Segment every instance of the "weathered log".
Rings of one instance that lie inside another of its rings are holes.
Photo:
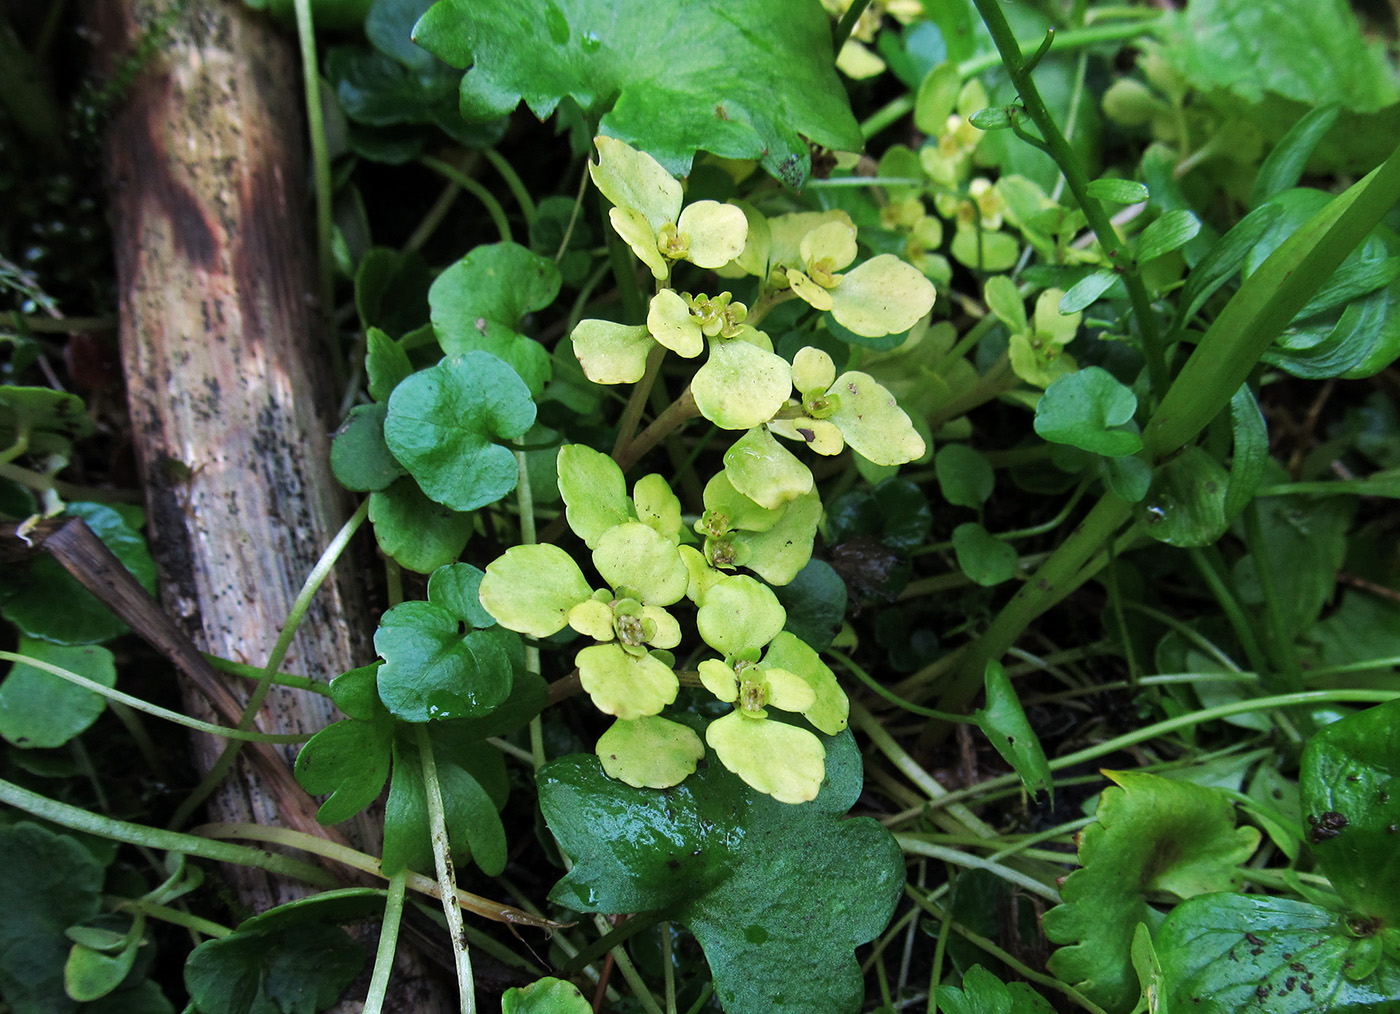
[[[235,660],[259,664],[267,659],[299,587],[348,512],[328,467],[328,435],[332,427],[325,352],[315,340],[314,274],[308,253],[303,121],[297,64],[289,41],[238,2],[191,0],[166,41],[135,81],[107,133],[107,159],[117,256],[122,354],[137,457],[146,493],[152,549],[160,571],[163,604],[201,648]],[[323,584],[283,666],[324,680],[365,661],[366,604],[355,580],[337,572]],[[209,804],[212,819],[289,826],[314,832],[314,806],[281,771],[270,779],[246,750]],[[100,50],[121,53],[167,4],[128,0],[99,0],[93,11]],[[337,717],[323,696],[273,690],[258,719],[260,729],[279,732],[316,731]],[[243,904],[259,910],[298,894],[295,886],[269,879],[259,871],[231,870]],[[400,977],[394,1010],[437,1009],[441,1001],[422,994],[423,983]],[[378,853],[374,825],[366,820],[345,828],[353,843]],[[224,744],[199,735],[194,742],[196,765],[206,771]],[[183,696],[191,715],[213,718],[204,695],[186,685]],[[229,685],[242,700],[248,687]]]

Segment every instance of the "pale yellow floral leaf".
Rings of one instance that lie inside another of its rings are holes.
[[[734,206],[710,200],[702,200],[689,205],[681,213],[676,227],[689,241],[687,260],[702,268],[718,268],[739,256],[744,250],[747,238],[748,225],[743,211]]]
[[[692,314],[686,300],[679,294],[670,288],[662,290],[651,299],[648,311],[646,329],[659,344],[685,358],[694,358],[704,350],[704,340],[700,321]]]
[[[786,803],[801,803],[817,797],[825,772],[825,749],[815,735],[800,728],[765,719],[748,718],[736,711],[711,723],[706,732],[706,739],[724,765],[753,788]]]
[[[683,196],[683,186],[653,158],[615,138],[600,136],[594,139],[600,158],[599,163],[589,163],[589,171],[595,185],[615,207],[635,210],[650,225],[653,238],[664,224],[675,222],[680,212]]]
[[[691,390],[701,415],[723,429],[749,429],[769,421],[786,402],[791,390],[790,366],[787,361],[742,339],[711,341],[709,358],[693,378]]]
[[[890,393],[867,374],[852,370],[838,378],[831,391],[840,397],[839,408],[826,420],[839,427],[847,443],[868,460],[878,465],[896,465],[915,460],[924,454],[925,444],[908,417]]]
[[[644,376],[647,356],[655,344],[647,327],[624,325],[605,320],[587,319],[579,322],[570,336],[575,354],[587,378],[598,384],[621,384],[636,383]]]
[[[674,701],[679,688],[678,680],[670,667],[651,655],[633,656],[615,642],[583,648],[576,657],[581,684],[599,710],[623,719],[633,719],[657,714]]]
[[[600,737],[595,749],[606,775],[637,788],[667,788],[678,784],[695,771],[697,764],[704,755],[704,746],[696,732],[684,725],[654,715],[631,720],[618,720]]]
[[[931,310],[935,299],[934,286],[920,271],[892,254],[881,254],[867,261],[846,274],[831,293],[833,315],[840,324],[857,334],[867,337],[876,337],[908,330]]]

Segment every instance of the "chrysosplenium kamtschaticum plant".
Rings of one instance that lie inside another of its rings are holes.
[[[567,445],[558,452],[558,476],[568,524],[587,548],[593,578],[565,549],[552,545],[517,545],[488,566],[480,590],[481,603],[503,626],[540,639],[570,628],[592,641],[574,656],[581,684],[598,709],[616,719],[596,745],[606,773],[639,788],[675,786],[692,773],[705,750],[695,729],[663,715],[676,700],[682,679],[704,688],[733,709],[707,726],[704,737],[722,763],[754,788],[790,804],[814,799],[824,777],[825,749],[818,734],[833,735],[847,726],[848,699],[817,652],[785,628],[786,612],[771,587],[789,583],[808,562],[822,510],[811,472],[782,440],[831,456],[848,446],[873,463],[892,466],[920,458],[926,445],[892,395],[866,373],[838,370],[826,351],[805,346],[788,362],[759,327],[769,309],[799,298],[859,335],[874,337],[908,330],[931,310],[935,289],[922,273],[893,255],[881,254],[857,264],[856,228],[845,212],[795,213],[768,219],[751,207],[705,200],[685,204],[683,186],[650,156],[612,138],[599,136],[591,177],[612,206],[610,223],[657,281],[644,326],[584,319],[570,337],[588,379],[605,384],[638,383],[655,367],[659,349],[693,360],[708,352],[681,401],[720,429],[741,432],[704,488],[702,516],[687,526],[679,500],[659,474],[643,476],[628,491],[623,471],[610,457],[582,445]],[[673,267],[682,260],[726,278],[758,277],[758,297],[749,308],[726,290],[713,295],[680,291],[671,285]],[[678,674],[673,650],[697,643],[703,646],[696,670]],[[800,715],[815,733],[778,715]]]

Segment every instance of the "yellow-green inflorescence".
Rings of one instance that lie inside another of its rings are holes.
[[[680,502],[660,475],[647,475],[628,492],[622,470],[610,457],[580,445],[565,445],[557,458],[559,485],[569,525],[591,552],[595,583],[564,549],[548,545],[515,546],[488,567],[479,592],[482,604],[503,626],[542,639],[569,627],[593,641],[575,654],[579,680],[597,708],[616,719],[596,745],[606,773],[637,787],[672,787],[694,771],[707,743],[719,761],[757,790],[792,804],[815,798],[824,777],[825,750],[821,738],[846,728],[849,703],[831,671],[812,648],[785,628],[787,616],[772,588],[792,581],[809,560],[822,509],[810,470],[777,436],[830,456],[848,447],[878,465],[898,465],[923,456],[925,443],[890,393],[865,372],[839,372],[828,353],[803,347],[789,364],[756,325],[768,306],[797,297],[859,335],[874,337],[906,331],[930,312],[933,286],[917,269],[889,254],[858,261],[857,229],[844,212],[796,213],[768,219],[750,207],[706,201],[685,204],[683,186],[650,157],[613,138],[599,138],[592,179],[612,204],[609,221],[658,282],[643,325],[584,319],[570,337],[585,374],[597,384],[637,383],[657,345],[687,360],[709,353],[689,382],[698,413],[721,429],[743,432],[705,486],[700,517],[685,525]],[[681,682],[672,652],[684,644],[708,653],[685,678],[733,708],[698,734],[693,715],[680,722],[662,715],[676,700]],[[669,285],[673,266],[682,260],[730,278],[752,275],[760,279],[755,312],[730,293],[681,292]],[[692,638],[672,610],[687,602],[694,607]]]

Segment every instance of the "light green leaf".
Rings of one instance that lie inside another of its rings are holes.
[[[587,319],[579,322],[570,335],[575,354],[587,378],[597,384],[613,384],[636,383],[644,376],[647,357],[656,342],[646,326],[630,326],[597,319]]]
[[[1117,274],[1108,270],[1100,270],[1086,276],[1064,293],[1059,302],[1059,311],[1066,314],[1078,312],[1086,308],[1098,299],[1117,280]]]
[[[590,549],[596,548],[600,536],[613,526],[633,520],[633,514],[626,495],[626,485],[622,471],[608,455],[581,444],[566,444],[560,448],[557,461],[559,490],[566,505],[566,515],[570,528],[583,539]]]
[[[1126,205],[1146,201],[1149,197],[1148,188],[1139,182],[1116,178],[1099,178],[1089,182],[1085,190],[1089,197]]]
[[[413,373],[413,367],[404,348],[378,327],[369,327],[366,333],[366,347],[365,362],[368,391],[375,402],[386,402],[397,384]]]
[[[603,135],[593,139],[600,155],[597,163],[590,162],[588,168],[594,184],[613,206],[638,212],[648,224],[653,236],[666,224],[675,224],[682,206],[683,190],[679,181],[653,157],[612,136]]]
[[[739,710],[710,723],[706,731],[706,740],[724,766],[744,780],[751,787],[784,803],[803,803],[816,798],[824,778],[825,750],[817,737],[806,730],[769,719],[749,717]]]
[[[565,550],[549,543],[514,546],[487,566],[479,591],[481,604],[502,626],[536,637],[548,637],[567,626],[570,609],[592,596],[592,590],[578,566]]]
[[[975,713],[977,724],[998,752],[1013,768],[1019,776],[1025,789],[1033,795],[1043,787],[1047,790],[1053,803],[1054,786],[1047,757],[1022,707],[1010,680],[1000,662],[993,659],[987,663],[985,674],[986,705]]]
[[[910,329],[932,309],[935,298],[934,285],[917,268],[891,254],[880,254],[846,273],[832,291],[831,313],[838,323],[859,335],[870,337],[901,333]]]
[[[742,565],[756,573],[771,585],[780,586],[789,583],[810,560],[816,531],[822,515],[822,506],[819,495],[814,491],[798,497],[785,505],[775,524],[762,531],[738,531],[733,537],[734,545],[748,549],[749,555]]]
[[[811,688],[815,697],[814,703],[802,711],[803,716],[822,733],[833,735],[847,727],[849,712],[849,700],[831,671],[812,648],[792,633],[784,630],[775,636],[763,658],[763,665],[788,671],[802,678]]]
[[[787,401],[792,389],[790,366],[787,360],[737,337],[731,340],[711,340],[709,358],[692,379],[691,390],[701,414],[720,428],[748,430],[769,421]]]
[[[938,986],[938,1003],[951,1014],[1051,1014],[1053,1009],[1048,1002],[1025,983],[1019,982],[1006,984],[980,965],[974,965],[963,974],[962,987]]]
[[[783,628],[786,614],[771,589],[751,577],[736,575],[724,579],[712,587],[701,600],[696,619],[697,629],[705,642],[727,657],[739,656],[747,652],[757,652],[770,642]]]
[[[814,483],[810,470],[772,436],[766,427],[755,427],[735,442],[724,455],[724,473],[735,490],[764,508],[775,509],[812,490]]]
[[[1260,833],[1252,827],[1236,828],[1231,802],[1218,791],[1145,773],[1105,772],[1121,787],[1104,790],[1094,822],[1079,834],[1080,869],[1070,874],[1060,887],[1064,903],[1047,912],[1043,920],[1046,936],[1062,946],[1050,957],[1049,970],[1110,1010],[1128,1010],[1140,993],[1130,954],[1132,930],[1149,916],[1146,896],[1167,894],[1183,900],[1201,894],[1232,890],[1241,882],[1238,868],[1256,849]]]
[[[830,392],[840,399],[840,405],[828,420],[839,428],[847,444],[869,461],[882,465],[898,465],[917,459],[924,454],[925,445],[906,414],[888,391],[867,374],[852,370],[838,377]]]
[[[577,987],[571,983],[552,977],[545,977],[527,986],[509,988],[502,997],[502,1014],[591,1014],[592,1008]]]
[[[519,471],[512,451],[492,441],[520,437],[535,421],[535,407],[525,384],[511,367],[493,355],[478,351],[449,357],[401,382],[391,396],[384,434],[389,446],[429,497],[456,510],[467,511],[494,502],[515,488]]]
[[[654,529],[640,522],[632,522],[611,528],[602,534],[593,553],[594,566],[611,587],[633,593],[647,605],[668,606],[684,597],[687,585],[687,573],[673,543]]]
[[[1224,533],[1229,525],[1224,508],[1229,478],[1224,468],[1203,448],[1193,447],[1156,469],[1148,494],[1135,505],[1135,513],[1150,536],[1166,544],[1183,547],[1200,547],[1214,544]]]
[[[637,480],[633,490],[634,506],[639,520],[653,529],[673,543],[679,542],[682,520],[681,503],[663,477],[654,473]]]
[[[1184,246],[1200,232],[1201,223],[1193,213],[1184,209],[1174,209],[1166,212],[1147,226],[1138,238],[1136,249],[1136,258],[1139,264],[1144,264]]]
[[[657,343],[685,358],[696,358],[704,350],[704,337],[700,320],[691,313],[689,305],[683,297],[673,289],[666,288],[654,295],[649,304],[646,329]]]
[[[1008,275],[992,275],[984,284],[984,298],[991,312],[1008,327],[1012,333],[1023,332],[1029,328],[1022,297],[1014,281]]]
[[[617,720],[598,740],[596,752],[607,775],[637,788],[667,788],[679,784],[695,771],[697,763],[704,756],[704,747],[698,735],[687,726],[654,715],[631,720]]]
[[[582,648],[576,658],[581,684],[599,710],[625,720],[631,720],[658,714],[665,707],[674,702],[679,686],[678,680],[670,667],[652,655],[632,656],[616,642]]]

